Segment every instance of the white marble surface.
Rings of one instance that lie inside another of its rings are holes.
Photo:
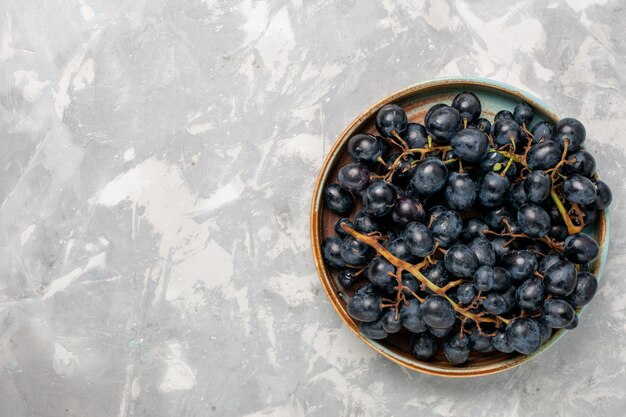
[[[8,417],[313,416],[618,416],[626,414],[626,252],[623,173],[626,123],[626,9],[620,0],[517,1],[351,0],[149,0],[0,0],[0,415]],[[408,372],[364,347],[341,323],[320,287],[312,261],[308,233],[309,205],[314,179],[333,140],[356,115],[383,96],[413,83],[448,75],[478,75],[512,83],[543,98],[563,114],[578,117],[588,125],[588,143],[615,195],[609,259],[599,294],[575,330],[539,359],[506,373],[474,380],[449,380]]]

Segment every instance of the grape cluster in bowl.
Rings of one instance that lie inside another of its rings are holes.
[[[358,133],[350,138],[347,147],[352,161],[338,171],[337,182],[324,187],[323,196],[326,207],[341,216],[334,227],[336,236],[326,237],[321,247],[325,265],[338,270],[337,282],[353,294],[347,303],[347,313],[359,323],[360,333],[371,339],[383,339],[397,333],[409,341],[413,355],[420,360],[431,360],[440,349],[454,366],[465,363],[473,352],[534,353],[551,337],[554,329],[574,329],[578,323],[577,311],[594,297],[599,283],[587,266],[599,256],[599,244],[582,230],[595,222],[599,211],[607,208],[613,198],[608,185],[595,177],[596,164],[592,155],[581,147],[587,135],[583,124],[572,118],[561,119],[556,125],[542,120],[529,127],[535,113],[529,103],[519,103],[512,113],[505,109],[496,114],[493,121],[483,118],[480,100],[471,92],[458,93],[450,105],[440,103],[428,109],[423,124],[409,123],[405,111],[396,104],[385,105],[376,113],[376,126],[379,136]]]

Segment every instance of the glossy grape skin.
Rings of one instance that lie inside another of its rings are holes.
[[[467,173],[451,173],[448,179],[447,185],[444,191],[444,196],[449,207],[454,210],[465,211],[472,207],[476,197],[477,187],[472,178]]]
[[[494,277],[494,281],[492,289],[496,291],[505,291],[512,287],[512,280],[510,272],[506,269],[502,267],[493,267]]]
[[[513,208],[518,209],[523,205],[528,202],[525,190],[525,181],[518,181],[511,186],[508,192],[508,202]]]
[[[473,122],[475,120],[480,116],[482,110],[480,101],[476,95],[470,92],[463,92],[454,97],[451,106],[458,110],[462,119],[468,124]]]
[[[419,221],[423,221],[425,217],[425,211],[422,204],[414,198],[406,197],[400,197],[397,201],[392,214],[392,218],[393,222],[399,225],[406,225],[412,222]]]
[[[565,225],[559,224],[553,224],[550,229],[548,233],[548,236],[558,242],[562,242],[567,237],[568,233],[567,228]]]
[[[541,337],[541,341],[542,345],[544,343],[551,337],[552,333],[552,329],[546,324],[545,320],[544,320],[540,318],[536,322],[538,323],[540,330]]]
[[[442,338],[448,336],[451,332],[453,328],[452,325],[451,327],[443,328],[437,328],[429,327],[428,329],[430,333],[434,336],[438,338]]]
[[[478,290],[485,292],[490,290],[494,287],[495,275],[493,268],[491,266],[483,265],[477,269],[474,275],[473,282],[474,287]]]
[[[472,240],[477,237],[485,237],[484,230],[488,227],[483,220],[476,218],[471,218],[464,221],[464,225],[462,231],[462,237],[467,241]]]
[[[490,241],[483,237],[479,237],[471,241],[469,245],[470,248],[477,258],[480,266],[486,265],[491,266],[495,265],[496,261],[496,256],[495,252],[492,247]]]
[[[407,116],[403,109],[399,106],[394,104],[389,104],[382,107],[377,113],[375,123],[377,131],[384,137],[392,137],[394,132],[399,135],[403,134],[407,128],[408,122]]]
[[[587,271],[578,273],[576,286],[573,292],[569,295],[568,300],[574,307],[581,307],[589,303],[593,298],[597,292],[598,284],[597,278],[594,275]]]
[[[351,269],[342,269],[339,273],[338,277],[338,281],[342,287],[347,288],[351,287],[358,278],[355,271]]]
[[[585,140],[586,136],[586,130],[582,123],[576,119],[572,118],[566,118],[559,121],[555,127],[554,140],[563,147],[566,139],[569,141],[568,148],[569,151],[576,151]]]
[[[586,225],[588,225],[592,224],[596,221],[597,217],[597,211],[595,207],[591,206],[586,206],[588,207],[583,207],[583,218]]]
[[[560,162],[563,151],[562,147],[557,143],[551,140],[544,140],[543,142],[533,145],[527,155],[527,163],[529,168],[533,170],[545,170],[553,168]]]
[[[396,320],[396,313],[394,309],[391,309],[385,313],[381,319],[382,328],[383,328],[385,332],[390,333],[388,334],[396,333],[402,329],[402,323],[399,316]]]
[[[506,332],[503,330],[498,330],[492,340],[493,347],[497,350],[504,353],[512,353],[514,350],[506,338]]]
[[[485,173],[493,171],[496,164],[500,164],[500,168],[498,172],[502,170],[507,165],[508,160],[505,156],[500,153],[496,152],[489,152],[484,154],[480,161],[479,165],[482,172],[486,172]]]
[[[539,309],[543,303],[547,295],[547,292],[542,281],[536,278],[530,278],[523,282],[517,290],[516,293],[516,301],[519,307],[523,310],[530,311],[534,311]]]
[[[381,304],[382,300],[380,294],[379,294],[373,290],[367,290],[357,293],[347,302],[347,311],[351,317],[362,322],[372,322],[378,320],[382,314]]]
[[[557,262],[548,268],[544,274],[544,283],[546,288],[552,295],[564,297],[572,293],[576,287],[577,277],[577,272],[574,265],[568,261],[562,260]]]
[[[540,121],[532,127],[531,132],[533,136],[533,141],[535,144],[539,143],[542,139],[549,140],[553,137],[554,125],[549,122],[544,121]]]
[[[334,226],[334,230],[337,235],[338,236],[343,238],[349,235],[341,226],[343,223],[353,229],[355,229],[355,225],[353,223],[349,218],[344,217],[337,220],[337,221]]]
[[[440,261],[430,266],[425,269],[424,274],[432,283],[440,287],[445,286],[449,281],[449,276],[447,270],[446,270],[442,261]]]
[[[406,240],[403,238],[397,238],[390,243],[387,248],[392,254],[398,258],[403,260],[409,263],[415,263],[419,260],[411,253],[410,253],[407,247]]]
[[[573,319],[571,323],[564,327],[564,329],[570,330],[574,329],[578,326],[579,320],[577,315],[575,314]]]
[[[471,283],[467,282],[460,285],[457,289],[457,296],[459,304],[467,305],[472,302],[476,295],[476,289]]]
[[[370,215],[376,217],[382,217],[391,212],[395,207],[397,195],[395,187],[383,180],[374,180],[366,189],[363,195],[363,209]]]
[[[594,201],[596,209],[603,210],[609,206],[612,201],[612,193],[609,186],[605,182],[601,180],[596,180],[596,196]]]
[[[501,110],[497,112],[494,117],[494,122],[496,122],[503,119],[509,119],[514,120],[514,114],[507,110]]]
[[[425,127],[418,123],[408,123],[407,128],[403,134],[402,137],[408,145],[410,149],[423,148],[425,147],[428,141],[428,134]]]
[[[468,341],[467,337],[460,336],[459,334],[455,334],[444,342],[444,354],[449,362],[455,365],[459,365],[465,363],[469,357],[470,350]]]
[[[413,176],[411,179],[411,185],[416,192],[425,195],[430,195],[439,192],[445,186],[448,176],[448,170],[444,163],[440,160],[432,157],[427,157],[416,168]]]
[[[571,323],[576,313],[572,306],[567,301],[559,299],[550,299],[545,302],[542,311],[542,317],[550,328],[563,328]]]
[[[445,248],[451,245],[459,236],[462,230],[462,220],[459,214],[454,211],[445,211],[435,218],[431,226],[432,234],[435,240],[439,242],[440,246]]]
[[[493,248],[496,255],[497,260],[500,260],[505,256],[511,251],[510,247],[504,245],[507,245],[508,241],[505,237],[496,237],[495,239],[491,240],[492,248]]]
[[[472,350],[479,352],[491,352],[494,348],[492,341],[493,338],[482,334],[477,330],[479,329],[474,329],[468,337],[469,341],[469,345]]]
[[[431,207],[428,212],[428,219],[431,223],[441,214],[449,210],[448,209],[448,208],[442,205],[436,205],[432,207]]]
[[[590,262],[596,259],[599,254],[599,245],[593,238],[583,233],[580,233],[569,236],[564,243],[564,256],[573,263],[582,264]]]
[[[357,163],[352,163],[344,166],[338,171],[338,182],[341,187],[348,191],[357,192],[364,189],[370,181],[370,177],[371,173],[367,167],[363,164]]]
[[[552,187],[552,181],[549,175],[544,174],[543,171],[535,170],[530,172],[524,181],[524,190],[527,201],[534,204],[539,204],[546,200],[550,195]]]
[[[370,339],[377,340],[383,339],[387,337],[388,333],[383,328],[382,318],[372,322],[363,322],[359,323],[359,329],[362,334]]]
[[[399,312],[400,314],[400,319],[403,327],[410,331],[414,333],[419,333],[423,332],[427,330],[426,324],[422,318],[421,305],[418,300],[413,298],[414,299],[409,300],[409,305],[403,304],[402,305]]]
[[[364,266],[370,261],[374,254],[374,252],[372,248],[366,244],[361,242],[352,236],[348,236],[342,241],[340,249],[340,255],[341,257],[347,265],[358,266]]]
[[[560,261],[561,259],[558,255],[550,254],[543,257],[543,258],[540,262],[538,267],[538,271],[542,274],[545,274],[548,268]]]
[[[452,137],[450,143],[455,154],[464,161],[475,163],[480,161],[489,147],[489,141],[485,133],[475,128],[467,128],[459,131]]]
[[[389,262],[384,258],[380,256],[375,256],[372,260],[368,265],[367,274],[368,279],[373,283],[382,287],[383,287],[393,282],[395,282],[395,278],[389,275],[389,273],[395,273],[396,268]]]
[[[566,175],[578,174],[588,178],[590,178],[595,174],[596,170],[596,162],[594,157],[590,153],[585,150],[580,150],[575,152],[568,156],[568,160],[575,162],[565,164],[561,167],[561,171]]]
[[[408,300],[409,299],[415,296],[408,290],[411,290],[414,294],[421,290],[421,283],[411,274],[406,271],[402,272],[402,284],[404,288],[403,291]]]
[[[513,113],[515,121],[520,125],[528,126],[532,120],[534,115],[532,107],[528,103],[522,102],[516,106]]]
[[[484,118],[480,118],[476,120],[475,124],[474,124],[477,129],[480,130],[486,134],[490,134],[491,133],[492,125],[490,121]]]
[[[512,225],[512,216],[510,210],[505,206],[501,207],[487,210],[484,213],[484,219],[487,224],[489,228],[495,231],[499,231],[503,230],[505,225],[504,222],[505,218]]]
[[[422,258],[430,254],[434,247],[434,240],[430,229],[423,224],[418,222],[413,222],[408,224],[404,230],[404,234],[408,251],[414,255]]]
[[[440,143],[448,142],[461,127],[461,117],[459,112],[455,108],[448,106],[443,106],[432,111],[425,120],[426,130],[432,135],[434,140]]]
[[[323,241],[322,248],[323,257],[326,263],[331,266],[335,268],[341,268],[345,267],[346,263],[341,256],[341,246],[342,242],[340,238],[334,237],[328,237]]]
[[[396,161],[401,154],[399,152],[395,152],[385,157],[385,162],[389,165],[396,164],[396,169],[392,177],[391,182],[395,185],[405,188],[408,183],[413,175],[415,170],[415,166],[412,166],[416,159],[411,155],[405,155],[400,158]]]
[[[523,232],[529,236],[535,238],[539,238],[545,236],[550,229],[551,224],[549,215],[547,213],[544,209],[536,205],[527,203],[522,206],[518,211],[517,220]]]
[[[429,295],[421,306],[422,318],[427,325],[434,328],[447,328],[452,326],[456,320],[455,315],[455,311],[450,303],[446,299],[439,295]]]
[[[499,146],[510,145],[513,143],[517,146],[521,144],[520,139],[521,132],[519,124],[515,120],[507,118],[502,118],[504,119],[497,120],[493,126],[493,135],[495,143]]]
[[[382,143],[373,136],[368,134],[356,134],[349,139],[348,146],[348,151],[354,162],[369,165],[376,163],[378,158],[382,157],[383,151]]]
[[[412,351],[416,358],[423,360],[427,360],[431,358],[435,355],[437,348],[437,344],[436,339],[431,333],[427,332],[422,332],[413,336],[411,343],[412,347]]]
[[[362,209],[356,216],[354,222],[357,231],[364,233],[371,233],[375,231],[381,231],[382,227],[377,219],[369,214]]]
[[[506,176],[502,176],[494,172],[490,172],[485,174],[480,182],[478,194],[478,201],[484,206],[488,208],[492,208],[503,205],[503,203],[510,184],[509,180]]]
[[[578,174],[574,174],[564,181],[562,188],[565,198],[572,203],[576,204],[585,205],[593,203],[596,198],[596,190],[591,180]]]
[[[354,205],[352,195],[347,191],[341,188],[339,184],[330,184],[324,189],[323,196],[326,206],[337,214],[346,214],[350,212]]]
[[[531,354],[538,350],[541,345],[541,331],[538,323],[534,320],[527,318],[516,318],[506,326],[506,339],[513,349],[522,354]]]
[[[487,297],[481,302],[485,310],[486,311],[493,314],[501,314],[505,312],[509,307],[503,295],[494,292],[487,294]]]
[[[538,267],[538,261],[536,255],[526,250],[513,250],[504,256],[503,263],[511,274],[511,278],[515,281],[520,281],[532,276]]]

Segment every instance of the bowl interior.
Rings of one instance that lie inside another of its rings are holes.
[[[482,116],[492,120],[496,112],[503,109],[512,110],[522,100],[528,102],[535,110],[535,116],[531,125],[540,120],[556,122],[559,118],[549,107],[532,96],[509,86],[484,80],[453,79],[431,82],[408,88],[385,99],[370,108],[353,121],[341,135],[327,157],[319,177],[314,194],[311,222],[311,234],[316,266],[325,290],[338,313],[361,340],[385,356],[411,369],[438,375],[463,377],[489,374],[509,369],[535,356],[553,344],[565,331],[555,332],[549,341],[537,352],[531,356],[506,354],[495,352],[480,354],[472,353],[469,361],[461,367],[450,365],[441,354],[429,361],[418,360],[411,354],[407,334],[405,330],[379,341],[369,339],[360,334],[357,323],[346,312],[346,302],[356,289],[345,290],[337,283],[337,271],[326,267],[321,257],[321,243],[326,237],[335,235],[333,228],[339,216],[324,207],[322,193],[326,185],[337,181],[337,171],[350,160],[347,150],[347,144],[350,137],[357,133],[375,133],[374,118],[377,110],[385,104],[394,103],[404,107],[411,122],[423,123],[426,111],[433,105],[439,103],[450,104],[454,96],[463,91],[470,91],[478,96],[482,104]],[[588,227],[585,232],[595,236],[601,246],[601,256],[589,269],[599,278],[600,267],[606,254],[606,213],[600,213],[595,227]]]

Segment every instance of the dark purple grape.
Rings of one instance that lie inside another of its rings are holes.
[[[483,237],[478,237],[473,240],[469,243],[469,247],[478,259],[479,266],[487,265],[488,266],[494,266],[496,262],[496,255],[494,251],[490,241]]]
[[[526,250],[514,250],[503,256],[503,263],[510,273],[511,277],[514,281],[522,281],[532,276],[538,267],[538,261],[536,255]]]
[[[529,236],[535,238],[544,237],[550,229],[551,224],[549,216],[543,208],[533,204],[524,204],[518,211],[517,220],[523,232]]]
[[[372,322],[363,322],[359,323],[359,329],[362,334],[370,339],[377,340],[383,339],[387,337],[388,333],[383,328],[382,318]]]
[[[546,288],[552,295],[564,297],[572,293],[576,287],[577,273],[575,266],[570,262],[563,260],[557,262],[548,268],[544,274],[544,283]]]
[[[498,291],[505,291],[511,288],[512,282],[511,274],[507,269],[500,267],[494,267],[493,269],[494,275],[494,279],[493,290]]]
[[[459,214],[454,211],[445,211],[437,216],[432,223],[431,228],[432,234],[435,240],[439,242],[440,246],[445,248],[451,245],[459,236],[462,230],[462,220]]]
[[[455,365],[459,365],[465,363],[469,357],[470,350],[468,340],[468,338],[463,335],[455,334],[447,339],[444,344],[444,353],[446,357],[449,362]]]
[[[488,296],[482,301],[482,305],[487,312],[494,314],[501,314],[507,311],[509,307],[507,302],[502,294],[492,292],[486,295]]]
[[[471,218],[464,221],[464,224],[462,232],[462,236],[465,240],[469,241],[477,237],[485,237],[484,230],[487,229],[487,225],[480,219],[476,218]]]
[[[410,149],[424,148],[428,142],[428,134],[425,127],[423,125],[416,123],[409,123],[406,130],[402,137],[403,137]]]
[[[529,168],[535,170],[545,170],[553,168],[560,162],[563,150],[559,144],[551,140],[546,140],[533,146],[532,146],[527,156],[527,163]]]
[[[597,217],[597,211],[595,207],[591,206],[586,206],[588,207],[583,207],[583,217],[585,225],[589,225],[594,223],[596,221]]]
[[[541,280],[534,278],[530,278],[523,282],[517,290],[516,293],[516,300],[517,304],[522,310],[531,311],[538,310],[542,305],[547,295],[547,292]]]
[[[549,122],[543,121],[539,121],[541,122],[536,123],[531,130],[533,137],[533,142],[536,144],[543,140],[550,140],[553,135],[554,125]]]
[[[541,334],[541,343],[545,343],[551,336],[552,334],[552,329],[546,324],[545,320],[541,319],[540,318],[537,322],[539,326]]]
[[[493,345],[495,349],[501,352],[506,353],[512,353],[514,350],[506,338],[506,332],[503,330],[498,330],[492,340]]]
[[[516,106],[513,113],[515,121],[520,125],[528,126],[532,120],[534,115],[532,107],[528,103],[522,102]]]
[[[528,202],[525,190],[525,181],[518,181],[513,184],[510,188],[508,192],[508,202],[513,208],[518,209],[527,202]]]
[[[342,269],[339,273],[338,277],[338,281],[342,287],[347,288],[351,287],[358,278],[358,277],[353,269]]]
[[[421,288],[421,283],[413,275],[406,271],[403,271],[402,276],[402,284],[404,288],[404,293],[407,298],[415,297],[411,292],[415,293],[419,292]]]
[[[363,195],[363,210],[373,217],[382,217],[391,212],[395,207],[397,195],[395,187],[383,180],[374,180],[366,189]]]
[[[391,309],[384,314],[381,320],[382,326],[385,332],[390,333],[388,334],[396,333],[402,329],[402,323],[400,319],[399,314],[396,318],[396,313],[394,309]]]
[[[476,197],[477,187],[472,178],[467,173],[452,173],[448,179],[447,185],[444,191],[444,195],[446,202],[451,209],[461,211],[465,211],[472,207]]]
[[[443,338],[447,336],[451,333],[452,329],[452,325],[451,327],[443,328],[437,328],[429,327],[428,329],[430,333],[434,336],[438,338]]]
[[[567,163],[561,167],[561,171],[566,175],[580,174],[585,177],[590,178],[595,174],[596,170],[596,162],[594,157],[588,152],[584,150],[579,150],[579,151],[572,153],[568,158],[569,161],[575,161],[572,163]]]
[[[411,185],[416,192],[425,195],[430,195],[439,192],[445,186],[448,176],[448,170],[441,160],[431,157],[427,158],[416,167],[415,172],[411,180]]]
[[[504,220],[506,219],[510,224],[513,223],[513,218],[509,209],[505,206],[497,208],[484,211],[484,220],[491,229],[495,231],[501,231],[505,225]]]
[[[432,207],[431,207],[428,212],[428,221],[432,223],[438,216],[444,212],[448,211],[448,208],[442,205],[436,205]]]
[[[595,207],[599,210],[604,210],[609,206],[612,201],[612,193],[609,186],[605,182],[601,180],[596,180],[596,188]]]
[[[348,145],[348,151],[354,162],[370,165],[376,163],[378,159],[382,157],[383,151],[382,143],[374,136],[367,134],[357,134],[350,138]]]
[[[514,118],[514,114],[507,110],[501,110],[496,113],[494,118],[494,122],[496,122],[503,119],[509,119],[513,120]]]
[[[467,128],[459,131],[451,138],[451,145],[455,154],[464,161],[475,163],[480,161],[489,147],[489,141],[485,133],[475,128]]]
[[[371,247],[351,236],[347,236],[341,243],[340,254],[341,257],[347,265],[356,266],[364,266],[372,259],[374,252]]]
[[[549,175],[547,175],[540,170],[535,170],[530,172],[524,181],[524,190],[527,201],[534,204],[539,204],[546,200],[550,195],[552,187],[552,181]]]
[[[494,269],[490,266],[485,265],[478,268],[478,269],[474,275],[473,281],[473,285],[480,291],[488,291],[493,289],[495,281],[495,274]]]
[[[561,259],[558,255],[550,254],[551,255],[546,255],[540,262],[538,267],[538,271],[542,274],[545,274],[548,268],[560,261]]]
[[[490,134],[491,133],[492,125],[490,121],[484,118],[480,118],[476,120],[475,124],[474,124],[476,128],[482,131],[486,134]]]
[[[478,193],[478,201],[484,206],[488,208],[492,208],[500,206],[504,203],[505,197],[510,185],[509,180],[506,176],[502,176],[494,172],[488,172],[481,180]]]
[[[377,113],[375,122],[376,128],[381,135],[387,137],[392,137],[394,133],[401,136],[407,128],[408,122],[407,116],[403,109],[399,106],[394,104],[389,104],[382,107]]]
[[[509,344],[518,352],[524,354],[531,354],[538,350],[541,345],[541,331],[538,323],[534,320],[527,318],[516,318],[506,326],[506,338]]]
[[[579,264],[582,264],[590,262],[596,259],[599,254],[599,245],[593,238],[583,233],[579,233],[570,236],[564,240],[564,254],[566,258],[572,262]]]
[[[468,283],[461,284],[457,289],[457,299],[460,304],[467,305],[471,303],[474,299],[476,295],[476,290],[472,283],[466,282]]]
[[[367,167],[360,163],[352,163],[344,166],[338,171],[338,179],[339,185],[346,190],[356,192],[364,189],[368,184],[370,180],[370,175],[371,173]]]
[[[412,341],[412,352],[418,359],[423,360],[427,360],[431,358],[435,355],[437,348],[437,344],[436,339],[431,333],[427,332],[422,332],[413,336]]]
[[[425,217],[425,211],[423,205],[416,199],[408,197],[400,197],[397,201],[394,209],[392,213],[392,220],[399,225],[406,225],[409,223],[417,221],[423,221]]]
[[[499,146],[510,145],[515,144],[516,147],[521,144],[520,138],[521,132],[519,124],[515,120],[507,118],[502,118],[504,119],[497,120],[493,126],[493,135],[495,143]]]
[[[478,259],[470,247],[463,244],[455,244],[448,249],[444,257],[444,264],[447,270],[454,276],[460,278],[471,278],[479,267]]]
[[[414,333],[419,333],[423,332],[427,330],[427,326],[422,317],[421,306],[420,302],[416,299],[411,299],[408,304],[403,304],[400,309],[400,316],[401,322],[403,327],[410,331]]]
[[[575,289],[570,295],[568,299],[573,307],[581,307],[589,303],[596,293],[598,286],[598,282],[596,277],[588,271],[585,271],[578,273],[576,285]]]
[[[323,196],[326,206],[330,209],[338,214],[345,214],[351,211],[354,205],[352,195],[347,191],[341,188],[339,184],[329,184],[324,190]]]
[[[341,256],[341,247],[342,241],[337,237],[329,237],[324,240],[322,246],[322,250],[324,261],[330,266],[339,269],[345,267],[345,262]]]
[[[574,317],[571,323],[564,327],[564,329],[570,330],[574,329],[578,326],[579,320],[577,315],[574,315]]]
[[[562,242],[567,237],[568,233],[567,227],[565,225],[561,224],[552,224],[549,231],[548,232],[548,236],[558,242]]]
[[[392,254],[398,258],[403,260],[409,263],[416,263],[418,259],[411,253],[408,251],[407,244],[404,238],[399,238],[394,240],[387,246],[387,250],[389,250]]]
[[[490,352],[494,349],[492,337],[481,334],[478,329],[474,329],[468,338],[469,340],[469,344],[471,349],[478,352]]]
[[[382,301],[381,296],[375,290],[367,288],[366,290],[357,292],[349,301],[347,304],[347,311],[351,317],[362,322],[372,322],[377,320],[381,317],[382,313],[381,305]]]
[[[443,287],[449,282],[449,278],[448,273],[444,266],[443,261],[441,261],[430,266],[425,269],[424,274],[428,280],[434,284],[439,287]]]
[[[581,122],[573,118],[566,118],[559,121],[555,127],[554,140],[562,146],[564,146],[566,140],[569,142],[568,147],[568,151],[576,151],[582,144],[585,140],[586,136],[586,130]]]
[[[425,120],[426,129],[437,142],[448,142],[461,127],[461,117],[459,112],[455,108],[448,106],[443,106],[432,111]]]
[[[362,209],[356,216],[354,222],[357,231],[364,233],[371,233],[375,231],[381,231],[382,227],[377,219],[367,213]]]
[[[596,198],[596,190],[593,183],[589,179],[578,174],[574,174],[567,179],[563,184],[563,194],[568,201],[575,204],[586,205],[593,203]]]
[[[487,172],[496,171],[498,172],[504,169],[508,161],[506,157],[500,153],[496,152],[487,152],[481,159],[480,163],[480,167],[481,171],[487,173]],[[499,165],[499,169],[495,169],[497,163]]]
[[[455,311],[450,303],[446,299],[439,295],[429,295],[421,306],[422,318],[427,325],[434,328],[447,328],[452,326],[456,320],[455,315]]]
[[[503,257],[511,251],[508,239],[504,237],[497,237],[490,241],[493,249],[496,254],[496,259],[501,261]]]
[[[371,282],[382,287],[390,284],[396,281],[395,278],[389,275],[391,273],[395,273],[396,268],[389,262],[384,258],[380,256],[377,256],[369,263],[367,271],[367,276]]]
[[[353,229],[355,229],[355,226],[351,220],[345,217],[344,217],[342,218],[341,218],[336,222],[334,226],[334,230],[338,236],[342,237],[342,238],[347,236],[349,235],[341,226],[343,223]]]
[[[452,103],[452,107],[458,110],[462,119],[467,124],[471,123],[479,117],[481,113],[481,105],[480,101],[476,95],[470,92],[464,92],[459,94],[453,99]]]
[[[567,301],[559,299],[550,299],[544,303],[542,311],[542,317],[550,328],[561,328],[565,327],[571,323],[576,313],[574,309]]]
[[[408,223],[404,231],[404,234],[408,251],[414,255],[422,258],[430,254],[434,247],[434,240],[430,229],[423,224],[418,222]]]

